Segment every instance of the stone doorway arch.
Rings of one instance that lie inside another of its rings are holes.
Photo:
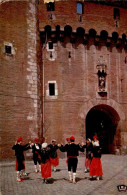
[[[110,106],[108,105],[103,104],[99,104],[91,108],[87,114],[85,121],[86,129],[86,138],[88,138],[88,137],[92,139],[93,136],[96,135],[99,137],[101,148],[102,146],[102,152],[105,153],[114,153],[114,139],[116,132],[116,131],[120,118],[116,110]]]

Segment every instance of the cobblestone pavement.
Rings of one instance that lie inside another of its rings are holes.
[[[126,194],[126,192],[119,192],[116,185],[121,185],[123,184],[127,186],[127,156],[111,155],[103,155],[101,161],[102,159],[103,173],[103,180],[96,181],[92,181],[88,180],[90,174],[84,172],[84,156],[80,156],[77,170],[77,183],[75,184],[67,182],[68,176],[67,167],[65,158],[60,159],[60,163],[57,168],[57,172],[53,172],[50,180],[50,184],[44,184],[40,173],[35,173],[34,170],[32,161],[26,161],[26,172],[29,173],[25,180],[22,182],[16,182],[16,173],[14,169],[15,167],[15,162],[10,162],[8,161],[0,163],[1,183],[1,194],[4,195],[60,195],[103,195],[109,195]]]

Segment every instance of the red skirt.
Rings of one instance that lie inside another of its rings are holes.
[[[91,164],[90,165],[90,176],[102,176],[103,175],[102,168],[101,159],[99,158],[95,158],[95,156],[92,160]]]
[[[45,178],[51,177],[51,162],[48,160],[45,164],[41,163],[41,169],[42,177]]]
[[[53,159],[54,158],[50,158],[51,165],[54,166],[58,166],[59,164],[59,157],[57,152],[57,157]]]
[[[91,159],[86,158],[85,161],[85,165],[86,169],[89,169],[89,167],[90,169]]]

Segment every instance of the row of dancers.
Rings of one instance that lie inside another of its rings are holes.
[[[61,144],[57,144],[55,139],[51,140],[51,144],[47,144],[46,142],[42,143],[42,146],[39,142],[39,139],[37,138],[34,139],[34,143],[29,142],[28,144],[24,145],[22,145],[23,138],[19,137],[16,141],[15,145],[11,148],[16,151],[15,152],[16,160],[16,164],[17,180],[18,182],[23,181],[23,177],[27,175],[25,171],[25,164],[24,151],[29,150],[27,149],[32,149],[33,155],[34,168],[36,173],[41,172],[43,180],[44,183],[48,183],[48,178],[50,178],[52,174],[52,168],[53,166],[53,171],[56,172],[56,168],[59,164],[59,160],[58,149],[62,152],[66,152],[67,154],[67,159],[66,161],[68,169],[68,175],[69,177],[67,181],[71,183],[77,184],[76,183],[76,173],[78,162],[79,151],[82,152],[86,151],[85,166],[85,173],[89,173],[89,180],[93,180],[97,179],[98,180],[102,179],[103,171],[102,173],[101,152],[101,148],[100,146],[98,137],[96,136],[93,137],[93,141],[90,140],[92,139],[87,138],[86,143],[78,144],[75,143],[75,138],[76,137],[73,136],[66,138],[67,143],[65,145]]]

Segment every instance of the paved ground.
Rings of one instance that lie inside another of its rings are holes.
[[[0,163],[0,167],[1,173],[0,171],[1,179],[1,194],[4,195],[60,195],[103,195],[109,195],[126,194],[127,192],[119,192],[117,188],[117,185],[123,184],[127,186],[127,156],[111,155],[103,155],[102,158],[103,174],[103,180],[97,181],[92,181],[88,180],[89,175],[88,173],[84,173],[84,157],[82,156],[79,157],[79,162],[77,172],[77,183],[75,184],[69,183],[65,180],[68,179],[68,175],[66,163],[66,159],[60,159],[60,164],[57,168],[57,172],[53,172],[52,174],[52,178],[50,178],[50,184],[44,184],[40,173],[34,173],[33,165],[33,161],[26,161],[26,172],[29,173],[28,178],[22,182],[16,182],[16,173],[14,169],[15,165],[14,166],[14,162],[8,162],[8,161]]]

